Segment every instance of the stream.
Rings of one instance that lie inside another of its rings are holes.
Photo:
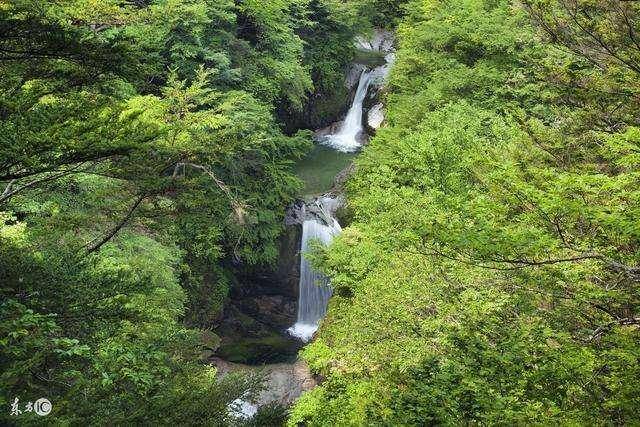
[[[316,145],[308,155],[297,164],[296,173],[304,181],[304,199],[290,206],[287,211],[286,225],[301,227],[302,231],[300,241],[298,296],[296,320],[286,331],[289,336],[306,343],[312,340],[325,315],[332,292],[329,278],[314,269],[304,255],[310,250],[315,240],[327,246],[342,230],[336,218],[336,211],[345,203],[337,182],[344,180],[358,151],[368,142],[370,132],[374,131],[382,124],[384,117],[383,107],[378,98],[394,60],[393,34],[382,30],[376,30],[371,38],[358,37],[355,44],[359,51],[377,54],[382,60],[377,64],[353,63],[347,74],[345,85],[354,92],[353,100],[344,120],[316,131],[314,138]],[[221,376],[233,371],[250,371],[259,370],[266,374],[265,389],[254,402],[238,398],[230,408],[230,412],[240,419],[250,419],[262,405],[277,403],[288,407],[304,392],[316,386],[316,381],[303,361],[255,366],[228,362],[217,357],[212,361]]]

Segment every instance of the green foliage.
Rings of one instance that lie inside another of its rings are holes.
[[[169,412],[161,412],[171,401],[185,400],[184,407],[195,420],[224,419],[228,402],[257,387],[254,378],[218,383],[212,370],[199,366],[199,333],[186,329],[177,321],[183,312],[184,293],[177,280],[174,269],[178,252],[142,236],[125,236],[88,258],[76,259],[72,266],[67,261],[73,254],[52,253],[49,249],[34,253],[27,249],[38,242],[31,239],[24,224],[2,225],[2,276],[5,281],[2,291],[2,325],[3,348],[0,360],[3,367],[2,387],[3,405],[16,396],[25,402],[45,395],[54,402],[53,417],[59,422],[102,424],[106,418],[116,423],[165,421]],[[37,307],[41,314],[27,307]],[[179,421],[184,414],[174,414]]]
[[[308,70],[313,84],[313,89],[302,109],[295,105],[282,104],[278,108],[278,114],[287,125],[287,129],[311,128],[318,129],[338,120],[345,111],[348,102],[349,94],[344,85],[344,76],[348,66],[352,63],[357,54],[354,42],[355,36],[367,33],[375,26],[390,27],[396,18],[400,16],[400,5],[406,1],[362,0],[309,0],[305,14],[297,31],[304,44],[304,63]]]
[[[4,408],[16,396],[24,402],[46,395],[53,402],[55,423],[66,424],[148,424],[227,425],[236,422],[228,417],[227,404],[242,396],[251,397],[260,379],[231,376],[216,380],[215,370],[202,364],[201,328],[209,330],[220,316],[235,274],[274,263],[285,208],[302,188],[292,166],[310,147],[310,132],[284,134],[273,110],[283,105],[291,111],[303,110],[315,85],[336,85],[352,51],[351,38],[362,24],[355,4],[286,0],[271,2],[218,0],[84,1],[55,1],[12,0],[0,4],[0,287],[1,308],[0,401]],[[336,54],[338,46],[345,56],[324,65],[319,61]],[[282,421],[283,414],[274,409],[263,418]],[[16,421],[3,411],[0,424]],[[27,413],[19,422],[38,422]]]
[[[637,54],[631,38],[639,19],[637,6],[607,2],[527,2],[521,7],[502,0],[410,1],[400,31],[400,51],[391,78],[386,128],[381,129],[357,161],[357,172],[347,185],[351,223],[328,251],[315,254],[314,261],[331,276],[335,293],[317,339],[303,351],[305,359],[327,381],[300,399],[291,415],[290,425],[558,424],[633,424],[639,422],[640,393],[631,386],[638,375],[639,341],[638,210],[637,115],[637,73],[627,63]],[[551,39],[538,39],[538,28],[544,29]],[[594,42],[585,29],[607,43]]]
[[[15,396],[26,402],[44,395],[53,401],[55,422],[62,424],[150,424],[225,425],[237,423],[228,417],[227,404],[240,397],[252,397],[260,379],[230,376],[217,380],[213,369],[202,364],[201,328],[209,330],[220,316],[236,274],[267,266],[275,262],[284,209],[301,189],[301,182],[292,174],[293,165],[310,147],[310,132],[283,134],[282,129],[304,127],[276,120],[275,109],[295,114],[310,109],[309,94],[347,96],[341,88],[343,69],[353,55],[352,37],[367,25],[366,2],[323,0],[234,1],[230,0],[64,1],[8,0],[0,5],[0,282],[1,311],[0,402],[5,407]],[[272,407],[260,415],[265,422],[282,422],[284,412]],[[319,114],[335,107],[325,100]],[[15,422],[3,411],[0,423]],[[38,422],[27,413],[19,422]]]
[[[281,427],[286,425],[287,415],[286,408],[276,403],[263,406],[259,408],[257,413],[249,420],[242,425],[247,427]]]

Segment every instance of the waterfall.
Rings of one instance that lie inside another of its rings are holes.
[[[322,143],[342,152],[355,152],[360,148],[361,144],[359,137],[363,130],[362,119],[363,102],[367,93],[371,79],[371,71],[364,70],[360,77],[358,86],[353,103],[346,117],[339,130],[336,134],[326,136],[323,140]]]
[[[314,269],[304,255],[310,250],[312,241],[317,239],[324,244],[329,244],[341,230],[340,226],[332,215],[339,202],[335,199],[327,197],[321,197],[315,201],[316,206],[320,208],[316,218],[306,219],[302,225],[303,231],[301,245],[299,292],[297,322],[287,331],[292,335],[306,342],[311,339],[318,327],[319,321],[324,317],[329,299],[332,293],[328,278]]]

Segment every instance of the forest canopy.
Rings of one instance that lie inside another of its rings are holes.
[[[640,2],[613,0],[56,0],[7,0],[0,3],[0,407],[0,425],[36,425],[44,421],[31,411],[12,418],[11,405],[45,396],[54,403],[50,419],[61,425],[239,425],[230,408],[239,400],[255,397],[263,387],[261,375],[219,374],[207,359],[220,343],[215,326],[242,276],[277,264],[286,206],[301,196],[302,184],[293,167],[312,147],[311,131],[338,120],[350,99],[344,75],[357,52],[354,38],[381,26],[396,32],[396,61],[382,94],[386,121],[359,155],[345,188],[346,206],[339,211],[344,231],[332,244],[305,255],[332,280],[333,296],[316,337],[300,353],[320,383],[286,412],[271,408],[243,424],[307,426],[406,426],[474,424],[629,425],[640,424],[640,222]]]
[[[315,261],[332,279],[335,293],[317,339],[304,350],[304,357],[326,381],[298,401],[289,425],[459,425],[463,424],[622,425],[639,423],[640,394],[636,384],[640,376],[639,211],[640,85],[640,4],[622,1],[535,0],[519,2],[476,0],[415,0],[404,5],[407,15],[399,26],[398,60],[392,71],[387,98],[387,122],[356,161],[357,172],[348,183],[347,195],[350,224],[327,252],[317,254]]]
[[[292,172],[292,166],[311,146],[309,131],[299,131],[280,117],[313,111],[313,93],[342,85],[341,76],[353,53],[352,38],[370,25],[365,2],[282,0],[269,2],[220,0],[64,1],[12,0],[0,3],[0,407],[9,408],[16,397],[25,402],[45,395],[54,403],[52,416],[61,424],[163,424],[224,425],[230,422],[228,404],[240,397],[249,397],[259,389],[258,378],[229,376],[217,381],[213,368],[201,362],[204,335],[221,312],[236,274],[250,267],[273,264],[277,255],[276,244],[283,227],[284,207],[296,197],[302,185]],[[0,423],[14,422],[3,408]],[[38,418],[32,413],[20,417],[25,423]]]

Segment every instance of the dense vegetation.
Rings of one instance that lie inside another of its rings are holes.
[[[639,2],[571,0],[412,0],[406,6],[407,15],[399,27],[399,50],[388,93],[388,122],[356,162],[358,171],[348,184],[350,225],[327,253],[316,255],[316,262],[330,274],[336,291],[318,338],[303,353],[325,382],[299,400],[290,419],[291,425],[406,425],[453,424],[633,425],[640,423],[640,267],[640,162],[640,7]]]
[[[295,132],[296,124],[277,119],[317,108],[309,101],[341,82],[344,67],[353,55],[352,39],[372,18],[365,12],[376,2],[320,0],[237,1],[229,0],[64,0],[60,1],[12,0],[0,3],[0,407],[0,424],[38,421],[33,412],[11,417],[8,409],[17,397],[24,413],[26,403],[45,396],[53,402],[53,419],[62,424],[228,424],[227,406],[233,399],[256,392],[257,378],[232,377],[217,382],[214,370],[200,361],[203,346],[216,347],[216,334],[203,333],[219,315],[237,271],[274,262],[285,207],[297,194],[302,184],[291,172],[293,163],[310,148],[309,132]]]
[[[249,272],[275,263],[285,207],[302,189],[292,167],[311,147],[308,131],[335,119],[345,107],[344,70],[355,53],[352,37],[372,26],[398,26],[398,57],[385,95],[387,122],[356,161],[357,170],[347,183],[348,205],[342,215],[350,224],[330,248],[313,253],[314,262],[331,276],[335,292],[318,337],[302,353],[323,384],[303,396],[289,414],[289,425],[562,424],[640,424],[640,327],[640,4],[629,0],[273,0],[12,0],[0,2],[0,407],[0,424],[56,422],[62,425],[226,425],[239,423],[228,414],[229,403],[260,390],[260,377],[233,375],[220,380],[203,360],[219,340],[211,328],[228,301],[230,287]],[[11,403],[34,401],[42,396],[53,401],[52,418],[40,418],[31,412],[10,416]],[[270,406],[249,425],[281,424],[282,410]]]

